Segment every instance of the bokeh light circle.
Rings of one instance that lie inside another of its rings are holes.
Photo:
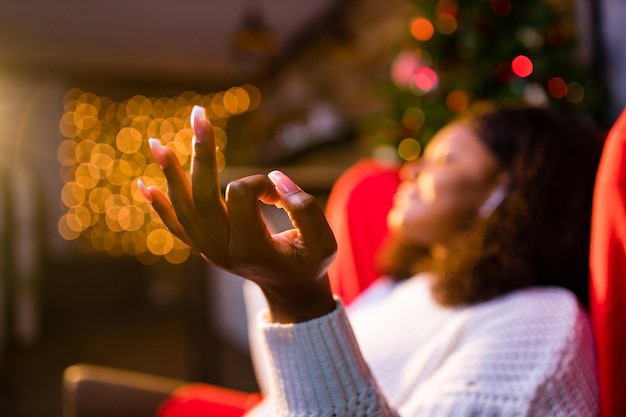
[[[417,40],[422,41],[427,41],[432,38],[435,29],[432,23],[427,19],[423,17],[415,18],[411,23],[410,28],[411,33]]]
[[[533,70],[533,64],[530,58],[524,55],[520,55],[512,60],[511,64],[511,68],[514,74],[519,77],[523,78],[527,77],[532,74]]]
[[[398,146],[398,153],[401,158],[406,161],[412,161],[420,157],[421,151],[421,145],[416,139],[412,138],[406,138],[402,140]]]
[[[153,253],[157,255],[164,255],[171,251],[174,245],[174,239],[170,232],[165,229],[157,229],[150,232],[147,237],[147,246],[149,250]]]

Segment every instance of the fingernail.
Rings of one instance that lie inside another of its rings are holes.
[[[148,141],[154,158],[161,167],[162,168],[167,168],[167,159],[162,145],[159,139],[154,138],[150,138]]]
[[[153,202],[153,197],[152,195],[145,185],[141,179],[137,179],[137,184],[139,189],[142,194],[149,202]]]
[[[280,171],[276,171],[269,172],[268,176],[269,178],[278,190],[280,192],[283,194],[290,194],[300,190],[300,188],[288,177]]]
[[[195,136],[194,141],[196,143],[200,143],[204,141],[206,130],[207,121],[206,116],[206,111],[204,107],[196,105],[194,105],[192,109],[190,120],[191,122],[191,126]]]

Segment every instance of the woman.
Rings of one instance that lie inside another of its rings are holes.
[[[158,189],[140,187],[169,229],[214,264],[258,284],[268,303],[268,312],[259,319],[270,364],[272,387],[265,401],[249,414],[253,416],[309,415],[314,416],[527,416],[597,415],[597,386],[592,338],[587,315],[581,305],[586,299],[589,222],[593,181],[601,147],[593,131],[582,122],[549,109],[524,108],[480,109],[446,126],[430,142],[422,159],[406,166],[387,222],[396,238],[425,249],[416,263],[423,272],[402,282],[378,281],[351,305],[348,313],[331,292],[326,272],[337,248],[319,204],[281,172],[243,178],[228,185],[224,201],[220,195],[212,131],[200,107],[192,112],[195,154],[190,185],[172,152],[151,139],[151,147],[168,180],[170,202]],[[268,232],[259,213],[258,202],[281,205],[289,214],[295,228],[273,236]]]

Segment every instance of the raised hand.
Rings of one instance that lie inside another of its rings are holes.
[[[261,287],[267,299],[272,321],[285,323],[306,321],[332,311],[335,307],[325,271],[336,253],[336,242],[319,204],[312,196],[304,192],[282,172],[274,171],[266,175],[254,175],[231,182],[227,187],[224,200],[220,188],[216,160],[216,150],[212,126],[206,119],[203,107],[195,106],[190,119],[194,133],[191,184],[172,150],[161,145],[158,139],[149,139],[154,157],[161,166],[167,179],[169,199],[156,187],[146,187],[139,181],[140,188],[171,232],[216,266],[255,282]],[[295,228],[272,235],[261,217],[259,201],[268,204],[280,204],[288,213]]]

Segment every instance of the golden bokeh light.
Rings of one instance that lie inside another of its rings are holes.
[[[99,169],[102,170],[106,170],[109,165],[116,159],[116,152],[114,148],[110,145],[106,143],[99,143],[94,146],[91,150],[91,156],[89,161]]]
[[[147,245],[150,251],[155,254],[160,255],[165,255],[173,249],[174,243],[174,238],[167,230],[163,229],[157,229],[150,232],[147,237]]]
[[[132,127],[125,127],[120,130],[116,138],[116,145],[117,149],[124,153],[130,154],[138,151],[141,147],[143,140],[142,135],[140,131]]]
[[[77,136],[77,129],[74,123],[74,112],[66,112],[61,118],[59,122],[59,130],[62,135],[66,137],[71,138]]]
[[[190,167],[192,130],[188,119],[193,105],[203,105],[214,127],[219,170],[223,169],[226,163],[223,152],[228,142],[226,128],[229,118],[258,108],[261,102],[261,94],[255,86],[248,84],[209,94],[199,94],[188,90],[175,97],[150,97],[138,95],[119,101],[75,88],[65,92],[63,106],[64,112],[59,121],[59,131],[65,139],[61,141],[57,150],[61,178],[64,182],[60,197],[67,211],[59,218],[57,230],[63,239],[78,241],[78,247],[87,252],[99,251],[114,255],[126,254],[137,257],[142,263],[151,264],[162,258],[173,264],[183,263],[190,256],[190,249],[167,230],[138,188],[136,181],[140,176],[145,184],[166,191],[167,187],[163,172],[150,153],[146,140],[152,137],[159,138],[164,145],[172,149],[185,169]]]
[[[401,158],[406,161],[412,161],[416,159],[420,156],[421,150],[421,145],[416,139],[412,138],[405,138],[399,143],[398,148],[398,153]]]
[[[75,157],[76,153],[76,149],[77,145],[75,141],[68,139],[60,143],[57,149],[57,158],[60,164],[64,166],[73,166],[77,162]]]
[[[81,234],[81,231],[75,231],[71,229],[68,223],[68,214],[63,214],[60,218],[58,222],[57,227],[59,233],[62,238],[66,240],[75,240],[79,238]]]
[[[105,213],[106,209],[105,204],[108,199],[113,196],[113,192],[109,189],[104,187],[98,187],[91,190],[88,197],[88,204],[92,212],[97,213]]]
[[[191,251],[189,247],[183,242],[176,238],[174,238],[173,245],[172,249],[164,255],[169,262],[173,264],[178,264],[184,262],[189,256]]]
[[[61,199],[65,206],[70,207],[74,207],[81,204],[85,201],[86,193],[85,189],[81,185],[73,181],[65,183],[62,189],[61,194]]]
[[[95,165],[90,162],[80,164],[76,169],[75,174],[75,180],[79,183],[86,189],[92,189],[97,185],[101,178],[100,171]]]
[[[91,152],[96,145],[96,142],[91,140],[80,140],[77,144],[75,148],[75,158],[78,163],[82,163],[89,162],[91,158]]]

